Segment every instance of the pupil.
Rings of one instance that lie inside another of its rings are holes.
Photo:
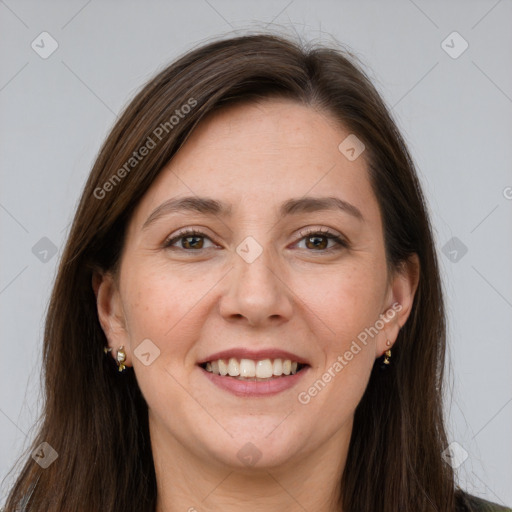
[[[325,248],[325,243],[326,237],[318,236],[312,236],[314,237],[309,237],[308,241],[315,240],[323,239],[324,243],[322,245],[321,241],[320,244],[313,242],[313,246],[317,248],[319,248],[320,247],[321,249]],[[321,244],[321,247],[320,246]]]
[[[199,248],[196,246],[201,243],[197,241],[201,239],[201,237],[195,236],[189,236],[185,238],[186,242],[185,243],[195,248]],[[194,240],[195,238],[195,242],[190,243],[189,240],[192,240],[190,239]]]

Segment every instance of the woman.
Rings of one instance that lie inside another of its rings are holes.
[[[6,510],[55,511],[207,511],[218,510],[401,511],[509,510],[471,496],[456,487],[443,420],[441,399],[446,338],[443,296],[429,219],[413,162],[391,117],[371,82],[343,51],[322,47],[306,48],[278,36],[252,35],[211,43],[186,54],[151,80],[128,106],[102,148],[84,190],[59,269],[47,317],[44,351],[46,401],[42,425],[30,455],[9,497]]]

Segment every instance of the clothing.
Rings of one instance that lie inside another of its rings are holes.
[[[461,492],[457,494],[457,512],[512,512],[512,508],[500,505],[469,494],[465,492]]]

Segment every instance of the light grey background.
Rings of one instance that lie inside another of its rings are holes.
[[[303,0],[257,1],[202,0],[190,1],[0,1],[0,159],[1,179],[0,202],[1,249],[0,286],[1,325],[0,388],[0,478],[4,477],[22,449],[27,447],[39,409],[41,345],[44,315],[57,264],[78,197],[99,148],[121,109],[148,78],[178,55],[212,36],[279,26],[283,31],[328,42],[331,35],[357,52],[391,109],[415,158],[431,210],[447,296],[451,374],[453,399],[447,401],[450,440],[460,444],[456,457],[469,453],[458,469],[461,484],[472,493],[512,506],[512,376],[512,55],[512,0],[490,1],[308,1]],[[58,49],[45,60],[31,48],[32,41],[48,50],[51,40],[40,41],[45,30],[58,42]],[[55,256],[40,249],[31,249],[45,236],[58,248]],[[470,47],[456,59],[445,52],[459,53],[464,42],[451,32],[457,31]],[[455,236],[468,248],[464,256],[457,246],[445,245]],[[3,486],[0,502],[12,481],[10,477]]]

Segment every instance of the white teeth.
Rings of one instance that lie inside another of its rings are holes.
[[[283,371],[282,372],[283,367],[282,360],[280,359],[275,359],[273,365],[273,374],[277,376],[278,376],[282,375]]]
[[[228,365],[222,360],[218,360],[218,368],[219,372],[218,373],[223,376],[226,376],[228,373]]]
[[[270,359],[264,359],[266,360],[261,360],[257,362],[256,367],[256,377],[261,378],[269,378],[273,376],[273,367],[272,363]]]
[[[215,361],[210,361],[205,364],[205,370],[218,375],[236,377],[240,379],[249,379],[253,380],[266,379],[283,375],[297,374],[299,363],[288,359],[283,360],[278,358],[273,360],[267,359],[256,361],[249,359],[243,359],[239,360],[233,357],[228,361],[220,359]]]
[[[228,374],[231,376],[239,376],[240,374],[240,369],[238,360],[235,358],[231,358],[229,359],[228,368]]]
[[[243,377],[255,377],[257,374],[255,363],[253,360],[245,359],[241,359],[240,364],[240,376]]]

